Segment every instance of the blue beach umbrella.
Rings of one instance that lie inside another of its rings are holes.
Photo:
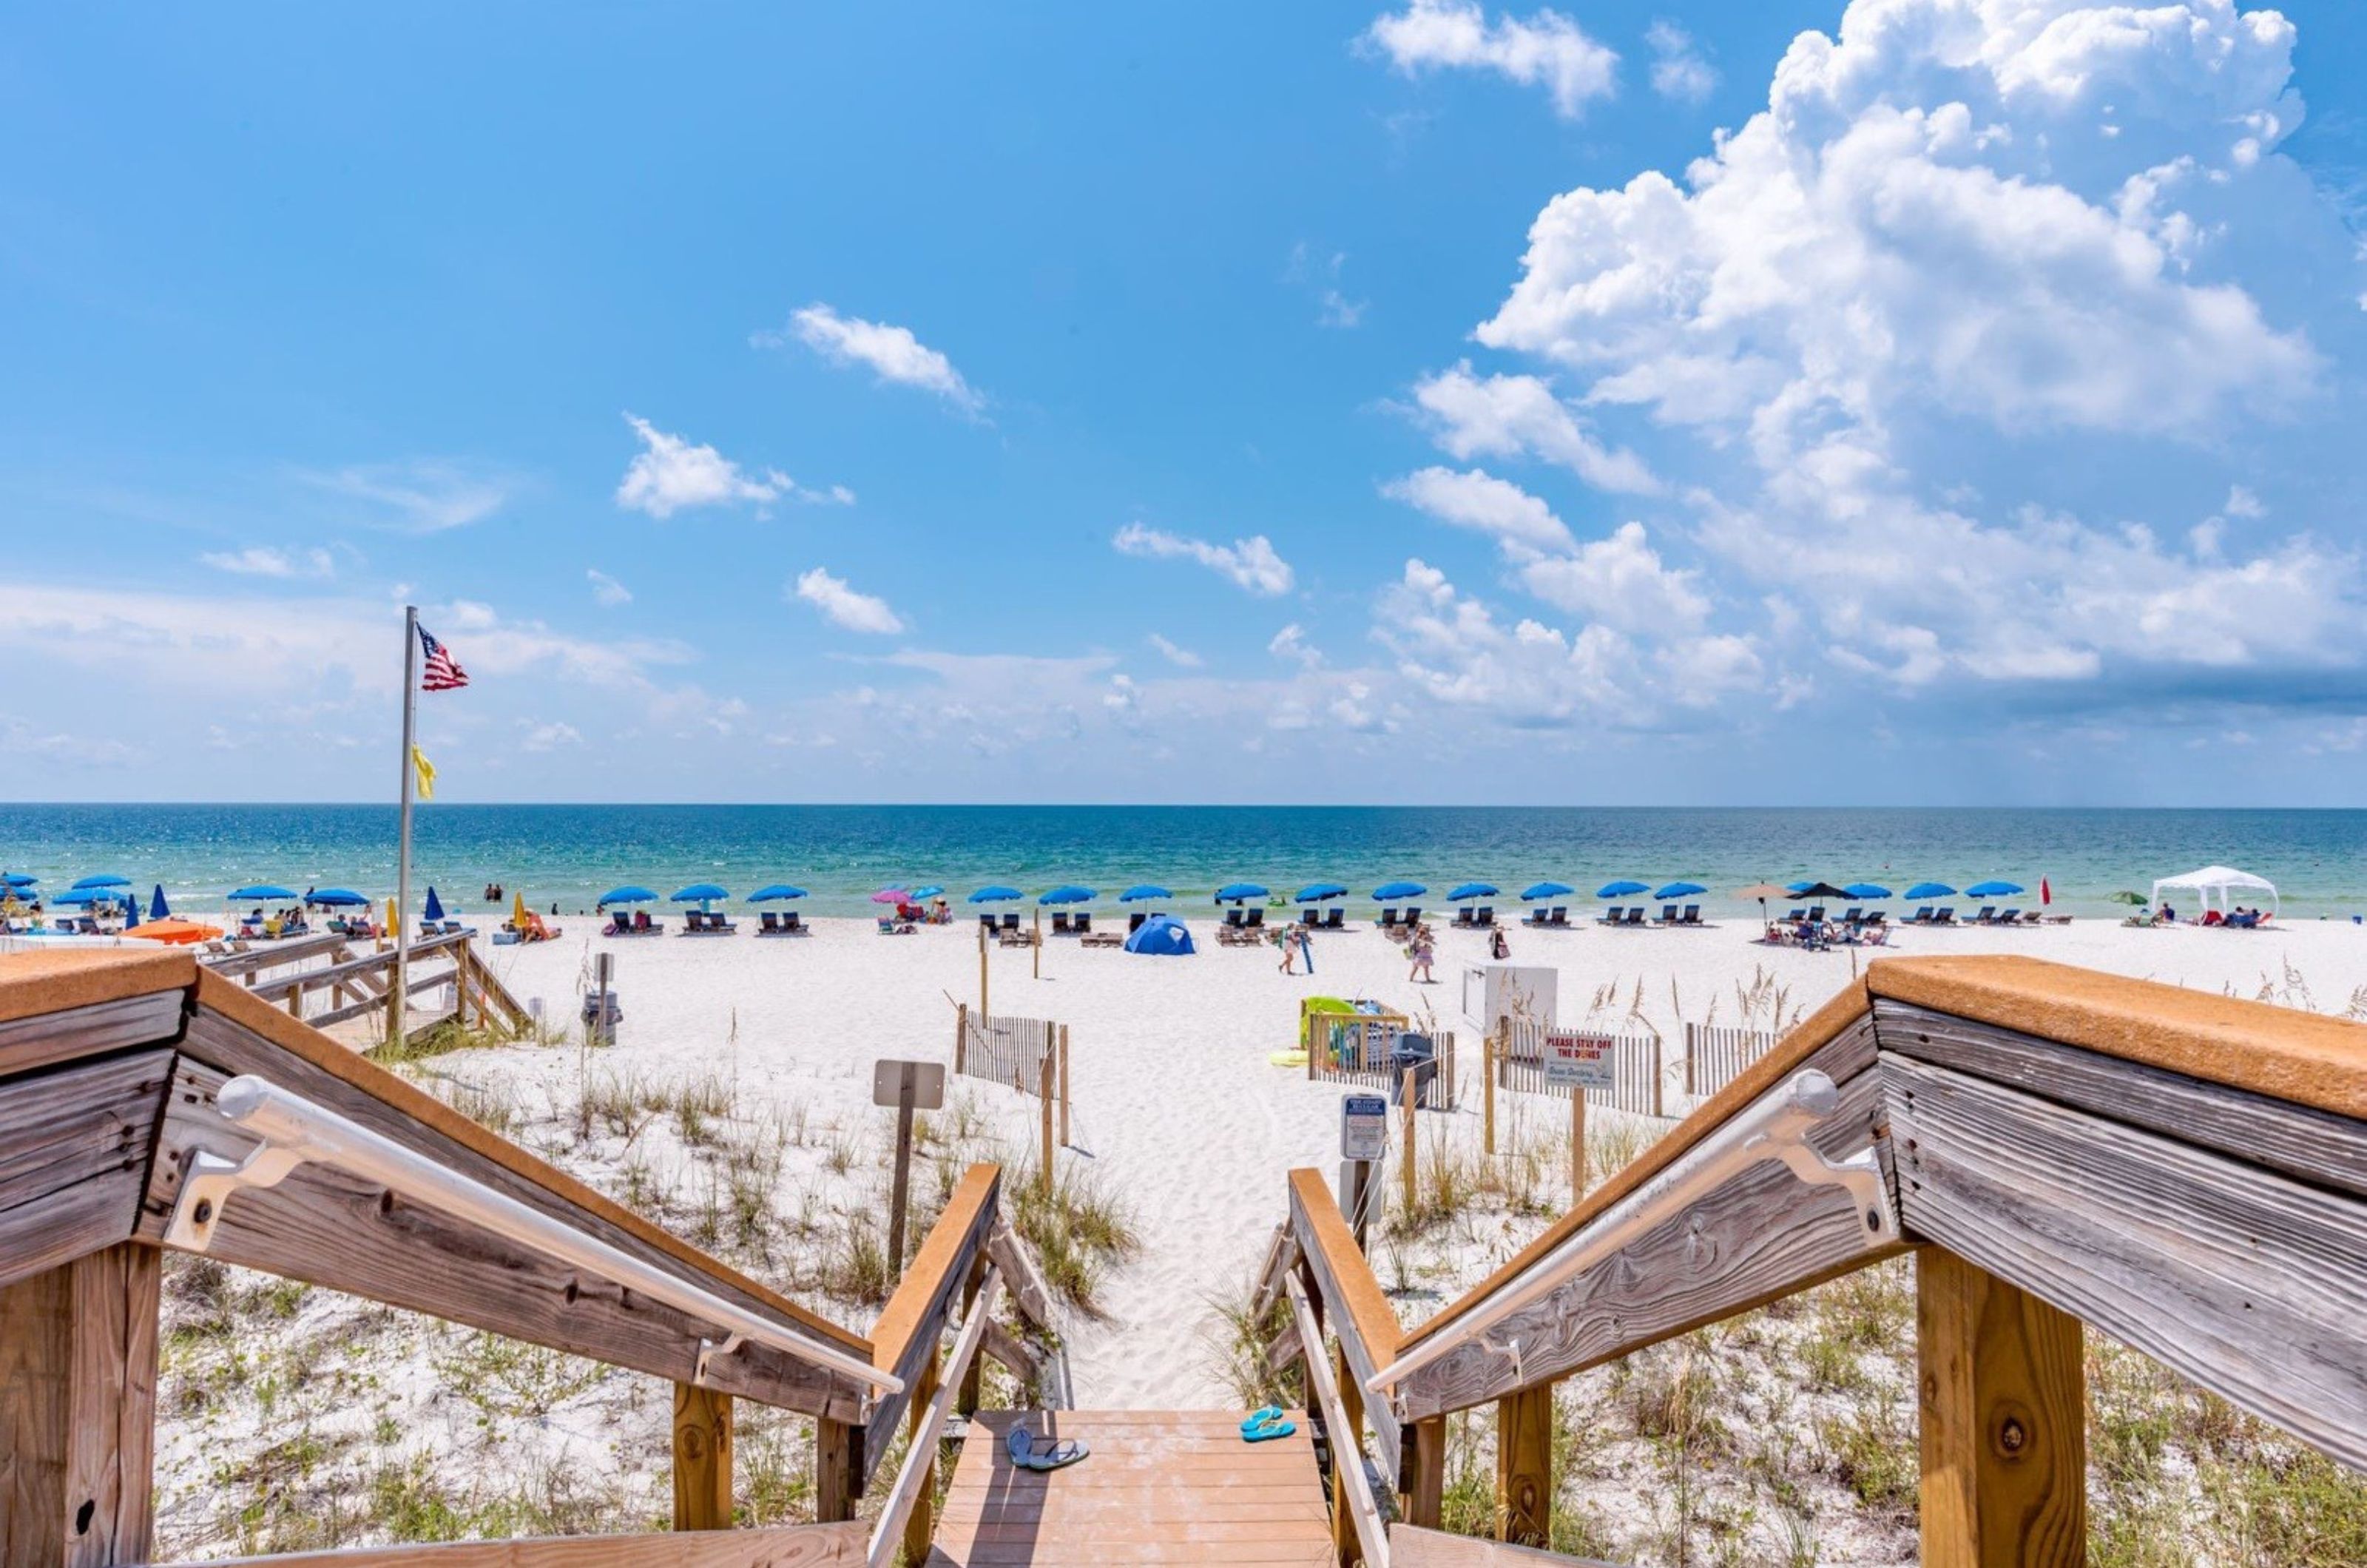
[[[807,896],[807,891],[803,888],[783,884],[776,884],[767,886],[750,895],[748,902],[758,903],[778,900],[794,900]]]
[[[1954,897],[1957,896],[1957,890],[1949,885],[1928,881],[1916,884],[1908,890],[1904,897],[1909,900],[1922,900]]]
[[[1573,896],[1575,890],[1568,885],[1550,881],[1544,881],[1533,885],[1520,895],[1524,901]]]
[[[1376,887],[1372,893],[1373,898],[1383,903],[1421,897],[1426,893],[1426,886],[1415,882],[1400,880],[1388,882]]]
[[[161,884],[157,884],[154,887],[149,913],[150,919],[162,919],[169,918],[170,910]]]
[[[713,883],[699,883],[684,887],[670,897],[673,902],[697,902],[703,907],[714,901],[728,899],[730,896],[727,890]]]
[[[1319,882],[1304,887],[1296,895],[1295,901],[1300,903],[1313,903],[1346,897],[1350,890],[1343,885],[1333,882]]]
[[[1097,897],[1095,890],[1077,885],[1064,885],[1049,890],[1039,897],[1036,902],[1040,905],[1065,904],[1089,902]]]
[[[912,896],[916,901],[934,898],[942,896],[944,889],[940,885],[929,885],[912,890]]]
[[[1450,902],[1458,902],[1476,898],[1499,897],[1499,889],[1493,885],[1477,882],[1458,886],[1448,897]]]
[[[1251,899],[1262,899],[1269,897],[1269,889],[1262,885],[1243,882],[1226,885],[1218,889],[1214,897],[1217,903],[1245,902]]]
[[[1873,901],[1886,899],[1893,896],[1891,890],[1877,885],[1861,882],[1848,885],[1844,889],[1845,895],[1852,899]]]
[[[79,908],[99,905],[110,905],[120,901],[106,889],[76,889],[57,895],[49,900],[52,906]]]
[[[1002,885],[993,885],[978,889],[968,896],[968,902],[977,904],[1018,900],[1025,897],[1020,889]]]
[[[1138,885],[1129,888],[1120,895],[1119,902],[1127,902],[1171,899],[1173,896],[1169,889],[1153,885]]]
[[[229,900],[238,902],[293,902],[300,896],[288,888],[277,885],[258,884],[246,886],[231,891],[227,897]]]
[[[134,897],[129,901],[125,930],[135,930],[141,922],[140,902]]]
[[[423,912],[424,921],[440,923],[446,917],[446,913],[434,886],[430,885],[427,891]]]
[[[328,888],[311,891],[304,896],[303,901],[309,906],[349,908],[369,906],[372,900],[354,891],[341,888]]]
[[[1647,883],[1632,880],[1617,880],[1606,884],[1599,888],[1596,897],[1600,898],[1624,897],[1646,893],[1649,890]]]
[[[130,886],[129,879],[120,875],[102,874],[88,876],[79,879],[72,885],[73,890],[81,891],[123,887]]]
[[[1655,899],[1670,899],[1688,897],[1701,895],[1708,891],[1704,886],[1696,883],[1680,881],[1670,883],[1660,887],[1651,895]]]
[[[1974,897],[2010,897],[2022,894],[2025,890],[2021,885],[2000,880],[1993,880],[1977,884],[1965,889],[1965,896]]]
[[[603,908],[611,904],[625,904],[654,901],[657,897],[651,889],[635,885],[627,885],[611,890],[596,901],[595,908]]]

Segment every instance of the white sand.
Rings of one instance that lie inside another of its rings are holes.
[[[991,950],[993,1010],[1055,1020],[1071,1027],[1074,1100],[1071,1159],[1089,1162],[1126,1198],[1143,1242],[1142,1254],[1107,1283],[1107,1322],[1070,1330],[1077,1403],[1089,1407],[1229,1405],[1202,1346],[1211,1296],[1233,1296],[1285,1209],[1284,1174],[1297,1165],[1336,1170],[1339,1090],[1266,1062],[1294,1041],[1298,998],[1315,994],[1373,997],[1474,1039],[1458,1014],[1461,968],[1484,957],[1478,935],[1444,933],[1434,986],[1410,985],[1399,949],[1366,928],[1317,938],[1315,976],[1281,976],[1273,950],[1217,948],[1211,921],[1193,921],[1208,944],[1195,957],[1159,960],[1048,940],[1036,980],[1026,950]],[[974,931],[959,926],[883,939],[865,921],[822,920],[809,939],[683,938],[586,941],[596,922],[578,918],[549,946],[492,948],[487,956],[519,996],[543,996],[554,1018],[571,1018],[591,951],[615,953],[625,1021],[611,1066],[672,1076],[732,1065],[744,1087],[856,1127],[889,1123],[867,1105],[871,1063],[883,1055],[950,1060],[955,997],[975,1003],[979,976]],[[2132,930],[2084,919],[2069,927],[1917,933],[1901,938],[1896,953],[2017,952],[2207,989],[2303,1004],[2287,974],[2299,976],[2320,1011],[2343,1012],[2367,980],[2367,931],[2348,923],[2311,922],[2266,932]],[[1640,979],[1642,1017],[1673,1039],[1682,1018],[1701,1022],[1717,995],[1719,1021],[1735,1022],[1735,988],[1762,965],[1789,991],[1785,1011],[1812,1010],[1851,976],[1852,954],[1761,948],[1747,925],[1699,931],[1512,932],[1513,962],[1557,966],[1563,1023],[1579,1021],[1598,987],[1616,984],[1623,1015]],[[1035,1137],[1036,1101],[981,1086],[980,1095],[1014,1144]],[[572,1076],[574,1053],[544,1053],[527,1071]],[[1453,1122],[1469,1137],[1478,1096]],[[1451,1119],[1425,1116],[1424,1135]]]

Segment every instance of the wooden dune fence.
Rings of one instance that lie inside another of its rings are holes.
[[[1707,1026],[1687,1022],[1684,1026],[1683,1089],[1689,1096],[1705,1097],[1719,1091],[1775,1046],[1778,1037],[1775,1033],[1732,1027]]]
[[[1402,1070],[1393,1064],[1392,1055],[1407,1032],[1406,1020],[1396,1015],[1379,1016],[1308,1013],[1308,1077],[1365,1087],[1395,1095],[1401,1087]],[[1450,1031],[1428,1032],[1435,1061],[1434,1070],[1422,1084],[1419,1103],[1422,1109],[1448,1110],[1455,1104],[1455,1038]]]
[[[1031,1094],[1041,1093],[1048,1059],[1056,1054],[1059,1026],[1050,1021],[1004,1016],[983,1018],[965,1008],[957,1020],[956,1070]]]
[[[1664,1116],[1662,1042],[1653,1035],[1612,1035],[1599,1030],[1549,1031],[1538,1023],[1508,1021],[1496,1056],[1497,1085],[1501,1089],[1569,1097],[1569,1089],[1547,1084],[1544,1064],[1545,1043],[1548,1032],[1612,1039],[1614,1081],[1611,1088],[1586,1090],[1587,1104],[1655,1117]]]

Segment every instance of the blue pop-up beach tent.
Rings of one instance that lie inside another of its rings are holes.
[[[1196,951],[1189,929],[1180,920],[1165,914],[1152,917],[1127,937],[1125,947],[1128,953],[1156,955],[1189,955]]]

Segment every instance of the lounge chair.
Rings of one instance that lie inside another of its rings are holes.
[[[1070,916],[1064,910],[1054,914],[1052,918],[1051,935],[1066,935],[1070,933]]]
[[[1477,924],[1483,929],[1492,929],[1496,923],[1496,911],[1492,906],[1481,906],[1477,914]]]
[[[1630,907],[1624,925],[1627,928],[1642,928],[1646,923],[1648,911],[1646,906]]]
[[[2006,908],[1999,917],[1997,922],[2001,925],[2016,925],[2022,923],[2022,911],[2018,907]]]
[[[1092,931],[1092,915],[1088,912],[1080,912],[1074,916],[1072,922],[1072,931],[1079,936],[1090,934]]]
[[[1549,923],[1548,918],[1549,910],[1546,908],[1541,906],[1534,908],[1524,915],[1520,922],[1523,926],[1536,929],[1541,929]]]
[[[1404,916],[1404,923],[1410,927],[1420,924],[1422,911],[1419,906],[1407,908]]]
[[[1867,915],[1863,925],[1868,930],[1881,929],[1887,930],[1886,912],[1877,909]]]
[[[1456,910],[1454,925],[1458,928],[1468,928],[1474,925],[1476,912],[1473,907],[1466,905]]]
[[[1935,925],[1954,925],[1957,923],[1954,906],[1940,907],[1931,922]]]
[[[1689,904],[1684,907],[1682,918],[1678,923],[1688,926],[1698,926],[1703,924],[1700,906],[1696,904]]]
[[[1662,926],[1672,926],[1678,923],[1679,906],[1672,903],[1662,906],[1662,912],[1654,923]]]
[[[1249,909],[1244,923],[1244,930],[1261,930],[1263,926],[1264,908],[1261,907]]]
[[[633,929],[635,934],[656,934],[663,931],[663,923],[654,921],[646,911],[635,911]]]
[[[1128,919],[1128,934],[1140,929],[1147,921],[1150,917],[1148,912],[1138,910],[1130,913]]]
[[[1386,933],[1394,931],[1399,924],[1399,911],[1392,908],[1383,908],[1379,913],[1377,929]]]
[[[1926,905],[1918,908],[1915,912],[1905,923],[1910,925],[1927,925],[1931,922],[1932,913],[1932,906]]]
[[[778,916],[776,911],[767,910],[761,913],[759,934],[778,934],[780,929]]]
[[[1321,919],[1321,911],[1310,904],[1300,912],[1298,923],[1310,928],[1319,926]]]
[[[997,924],[996,916],[991,913],[981,913],[977,917],[982,931],[991,935],[995,931]]]
[[[1625,910],[1624,906],[1608,906],[1603,915],[1598,918],[1598,924],[1614,927],[1620,925],[1624,919]]]
[[[701,911],[689,910],[685,913],[685,923],[682,935],[703,934],[707,929],[706,925],[707,918]]]
[[[1016,912],[1008,912],[1001,916],[1000,931],[1006,936],[1019,932],[1021,925],[1020,917]]]
[[[1811,924],[1823,924],[1828,917],[1825,908],[1821,906],[1812,906],[1808,910],[1806,918]]]
[[[1996,922],[1997,908],[1993,906],[1984,906],[1972,922],[1982,925],[1990,925]]]
[[[810,933],[810,929],[803,924],[799,914],[794,911],[783,913],[781,929],[784,934],[794,934],[802,935]]]
[[[1808,915],[1804,908],[1795,908],[1787,912],[1784,919],[1784,923],[1797,924],[1806,919]]]
[[[1238,931],[1242,928],[1246,918],[1246,911],[1238,906],[1227,910],[1223,925],[1227,931]]]

